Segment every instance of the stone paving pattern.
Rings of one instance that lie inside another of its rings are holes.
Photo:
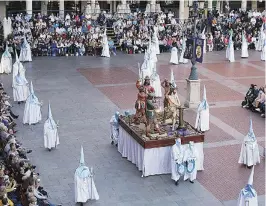
[[[123,158],[110,143],[109,119],[117,111],[132,110],[137,94],[135,83],[138,76],[138,62],[143,63],[143,54],[134,55],[120,54],[109,59],[98,57],[64,57],[48,58],[44,57],[34,58],[33,62],[24,64],[27,70],[26,76],[29,81],[33,81],[35,92],[39,99],[44,101],[42,122],[34,126],[27,126],[22,124],[24,105],[14,104],[14,112],[19,114],[17,138],[23,142],[26,147],[33,149],[33,153],[28,156],[37,167],[41,175],[42,183],[49,193],[51,200],[56,203],[65,206],[74,206],[74,173],[79,164],[80,146],[83,144],[86,164],[95,168],[95,181],[100,197],[100,201],[91,201],[84,205],[105,206],[162,205],[173,206],[193,206],[198,205],[206,206],[235,205],[241,188],[247,183],[250,171],[237,163],[243,137],[247,134],[249,126],[249,117],[251,116],[253,120],[254,131],[257,137],[261,150],[265,149],[265,120],[258,115],[240,107],[241,102],[247,90],[250,83],[265,84],[265,65],[260,60],[260,53],[251,51],[249,59],[241,59],[239,51],[235,53],[236,63],[229,64],[225,58],[225,51],[206,54],[203,64],[197,64],[202,89],[204,84],[207,89],[207,96],[210,106],[210,131],[206,132],[204,172],[198,172],[198,180],[193,184],[181,181],[180,185],[176,187],[171,180],[169,175],[161,175],[142,178],[135,165]],[[186,79],[190,72],[190,64],[184,65],[169,65],[170,53],[158,55],[158,72],[162,80],[170,77],[170,70],[173,69],[181,101],[184,102],[186,95]],[[54,118],[59,121],[60,144],[56,150],[49,152],[43,148],[43,124],[47,115],[47,106],[50,99]],[[262,156],[260,165],[256,166],[255,171],[254,186],[259,196],[259,205],[265,205],[265,160]],[[1,75],[0,78],[9,94],[12,95],[11,82],[11,75]],[[185,120],[194,125],[196,114],[196,109],[187,109],[185,113]]]

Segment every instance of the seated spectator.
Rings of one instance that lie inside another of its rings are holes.
[[[116,54],[116,48],[112,39],[110,38],[109,37],[108,44],[110,49],[115,56]]]
[[[254,107],[256,111],[260,112],[262,110],[260,109],[261,105],[263,105],[265,102],[265,92],[263,87],[262,86],[259,90],[259,93],[257,97],[254,102]]]
[[[251,84],[251,85],[247,93],[246,94],[245,99],[242,103],[242,107],[244,108],[248,108],[252,107],[252,104],[257,97],[258,95],[257,85]]]

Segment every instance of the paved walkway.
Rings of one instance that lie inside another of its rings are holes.
[[[210,111],[210,131],[206,133],[204,171],[198,173],[198,180],[193,184],[182,182],[177,188],[171,180],[169,175],[164,175],[141,178],[141,174],[133,164],[122,158],[115,148],[110,145],[109,132],[109,121],[111,116],[117,110],[121,111],[133,109],[136,96],[135,82],[138,75],[137,63],[143,61],[143,55],[130,55],[120,54],[109,59],[97,57],[79,57],[35,58],[33,63],[25,63],[27,80],[33,81],[36,95],[44,102],[43,113],[43,122],[34,126],[22,125],[23,105],[14,104],[14,111],[20,115],[17,122],[19,131],[17,135],[18,139],[22,141],[26,147],[33,149],[33,153],[28,157],[36,164],[41,175],[42,184],[48,191],[53,202],[67,206],[74,206],[74,172],[79,163],[80,145],[84,146],[85,160],[88,166],[93,166],[95,170],[95,182],[101,199],[96,202],[92,201],[85,205],[110,206],[148,205],[187,206],[200,205],[204,206],[235,205],[240,190],[247,182],[250,171],[237,163],[242,140],[248,131],[249,125],[249,116],[253,119],[254,129],[262,153],[265,146],[265,121],[259,115],[246,110],[239,106],[250,83],[265,84],[265,64],[260,61],[258,52],[250,52],[250,58],[242,60],[238,51],[235,55],[237,62],[229,64],[225,59],[225,52],[207,53],[203,64],[198,64],[198,70],[202,85],[206,85],[207,93],[207,98],[211,106]],[[162,80],[170,77],[170,68],[173,68],[179,91],[180,97],[183,103],[186,96],[186,83],[185,78],[189,77],[190,65],[179,65],[173,66],[168,64],[170,54],[161,54],[159,57],[158,72]],[[48,153],[43,147],[43,123],[47,115],[47,104],[50,99],[54,119],[59,121],[60,144],[57,150]],[[265,160],[262,156],[262,163],[255,168],[254,186],[258,193],[260,206],[265,204]],[[12,95],[11,84],[11,75],[0,75],[8,94]],[[195,110],[188,109],[185,113],[185,120],[194,125],[196,114]]]

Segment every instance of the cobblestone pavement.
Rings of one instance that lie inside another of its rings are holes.
[[[241,59],[239,50],[235,55],[237,62],[229,64],[225,58],[225,51],[206,54],[203,64],[198,64],[198,71],[202,86],[206,84],[208,101],[211,106],[210,113],[210,122],[211,130],[206,133],[204,171],[198,173],[198,180],[193,184],[182,182],[177,188],[171,180],[169,175],[152,176],[145,178],[141,178],[141,174],[132,163],[122,158],[115,148],[111,146],[109,136],[109,121],[111,116],[117,110],[133,109],[136,93],[135,82],[138,75],[137,63],[143,61],[143,55],[132,55],[120,54],[109,59],[98,57],[78,57],[34,58],[33,63],[25,63],[27,80],[33,81],[35,92],[39,99],[44,101],[43,112],[43,122],[34,126],[22,125],[23,105],[14,104],[14,111],[20,115],[17,122],[19,131],[17,135],[18,139],[22,141],[26,147],[33,149],[33,153],[29,157],[36,166],[41,175],[42,184],[48,191],[53,202],[67,206],[74,206],[74,172],[79,163],[80,148],[83,144],[86,164],[95,168],[95,181],[100,197],[100,201],[90,201],[87,205],[101,206],[160,205],[190,206],[199,205],[206,206],[235,205],[240,189],[244,187],[247,182],[250,171],[237,163],[242,140],[248,131],[249,125],[249,116],[253,118],[254,131],[258,139],[261,151],[265,148],[265,121],[258,114],[252,113],[240,107],[241,102],[250,83],[265,84],[265,64],[259,60],[259,52],[250,52],[250,59]],[[162,80],[170,77],[170,69],[173,68],[179,91],[180,97],[183,103],[186,96],[186,79],[189,75],[190,69],[190,64],[173,66],[169,64],[170,53],[159,55],[158,72]],[[60,146],[51,152],[46,151],[43,146],[43,124],[47,114],[47,104],[50,99],[54,118],[60,122]],[[255,168],[254,186],[258,193],[260,206],[265,204],[265,160],[263,156],[261,164]],[[11,75],[0,75],[8,94],[12,95],[11,82]],[[187,109],[185,113],[185,119],[194,125],[196,113],[194,109]]]

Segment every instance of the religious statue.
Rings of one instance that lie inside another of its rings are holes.
[[[144,82],[142,85],[141,80],[138,80],[136,84],[136,87],[139,88],[140,86],[144,86],[144,90],[146,94],[150,93],[154,93],[155,92],[154,88],[150,85],[150,77],[148,76],[146,76],[144,80]]]
[[[161,134],[161,133],[160,129],[155,112],[156,107],[154,103],[155,103],[154,99],[155,95],[154,93],[148,93],[148,95],[146,103],[146,116],[147,120],[146,127],[146,135],[147,137],[151,137],[151,126],[153,123],[154,127],[154,131],[160,132],[158,133]]]
[[[169,106],[169,102],[168,101],[167,96],[170,91],[170,85],[171,85],[169,81],[166,79],[161,83],[161,85],[164,89],[164,102],[163,100],[164,108],[164,113],[163,120],[165,123],[166,119],[166,110]]]
[[[166,98],[168,107],[165,108],[165,111],[169,111],[171,113],[172,125],[172,131],[176,130],[175,129],[175,125],[177,118],[177,111],[178,109],[181,105],[180,101],[178,97],[176,87],[175,88],[172,84],[170,87],[170,92],[164,97]]]
[[[146,113],[145,115],[146,107],[146,102],[147,96],[145,92],[144,85],[143,87],[142,85],[138,87],[139,92],[137,96],[137,99],[135,104],[136,114],[135,114],[133,122],[136,124],[140,124],[138,123],[142,122],[146,124]]]

